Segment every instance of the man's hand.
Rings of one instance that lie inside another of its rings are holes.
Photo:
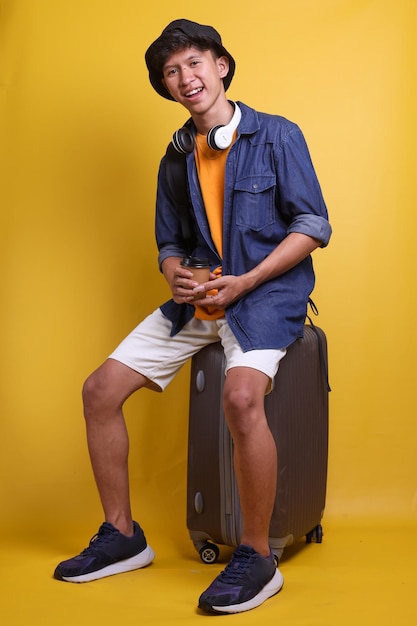
[[[193,293],[198,296],[198,305],[208,307],[208,306],[220,309],[224,309],[247,293],[251,288],[251,282],[247,274],[239,276],[228,275],[216,278],[213,274],[213,279],[208,282],[198,285],[193,289]],[[206,296],[204,298],[204,292],[206,292]]]
[[[169,285],[173,299],[178,304],[189,303],[193,303],[196,295],[192,290],[200,284],[193,279],[193,273],[181,265],[181,258],[173,257],[169,257],[163,261],[162,267],[163,273]]]

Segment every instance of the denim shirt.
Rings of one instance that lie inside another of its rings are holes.
[[[238,127],[236,140],[231,147],[226,161],[223,227],[223,258],[220,258],[213,243],[200,189],[195,162],[194,153],[187,155],[187,168],[190,198],[192,203],[194,224],[197,240],[193,256],[208,257],[213,268],[222,264],[222,275],[240,275],[249,271],[265,259],[290,232],[303,233],[321,241],[321,248],[327,245],[331,235],[327,211],[304,137],[298,126],[282,117],[258,112],[239,101],[242,117]],[[283,349],[302,336],[309,296],[313,289],[315,280],[312,260],[310,255],[288,271],[260,285],[226,308],[225,316],[243,351],[255,349]],[[173,256],[186,256],[178,212],[169,195],[163,158],[159,167],[156,212],[156,238],[159,251],[159,266],[167,258]],[[162,313],[172,322],[171,336],[175,334],[194,316],[194,307],[189,304],[177,304],[171,300],[161,306]]]

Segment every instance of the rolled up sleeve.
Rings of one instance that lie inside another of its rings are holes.
[[[328,245],[332,233],[332,229],[327,219],[323,218],[324,217],[308,214],[297,216],[292,222],[286,233],[302,233],[320,241],[323,248]]]

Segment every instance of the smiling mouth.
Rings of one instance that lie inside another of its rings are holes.
[[[198,88],[194,89],[186,94],[184,95],[188,98],[193,96],[199,93],[204,89],[201,87],[202,88]]]

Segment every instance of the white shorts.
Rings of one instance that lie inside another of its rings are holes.
[[[122,363],[149,379],[148,388],[158,391],[163,391],[172,380],[180,368],[196,353],[205,346],[220,340],[224,349],[226,361],[226,372],[233,367],[249,367],[260,371],[266,374],[271,382],[267,391],[272,390],[272,383],[278,370],[279,362],[286,355],[286,350],[276,350],[268,349],[243,352],[238,343],[225,318],[211,321],[201,320],[194,318],[184,326],[182,330],[174,336],[170,337],[171,323],[158,308],[140,323],[121,343],[109,357]]]

